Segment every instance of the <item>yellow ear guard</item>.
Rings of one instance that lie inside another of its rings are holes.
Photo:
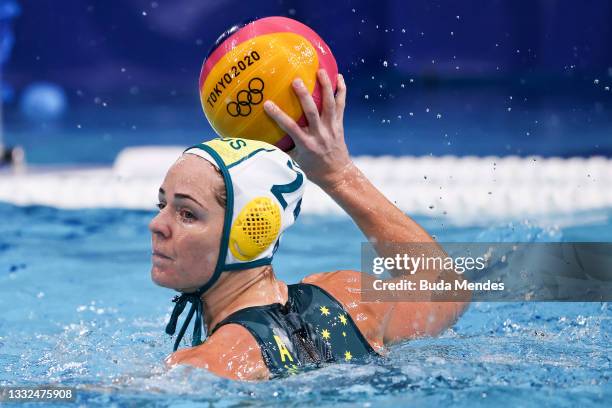
[[[281,214],[279,206],[271,199],[267,197],[257,197],[248,203],[239,213],[231,228],[229,240],[229,249],[234,256],[241,261],[249,261],[255,258],[268,248],[278,237],[281,225]]]

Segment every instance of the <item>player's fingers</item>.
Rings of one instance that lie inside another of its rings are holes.
[[[346,91],[347,93],[346,84],[343,75],[338,74],[337,85],[335,100],[336,118],[341,122],[342,122],[344,114],[346,99]]]
[[[267,100],[264,104],[264,111],[277,123],[279,127],[289,135],[297,146],[303,146],[307,136],[297,123],[273,102],[271,100]]]
[[[303,82],[299,77],[293,81],[292,85],[295,93],[300,101],[304,115],[305,115],[309,127],[314,129],[318,129],[320,124],[320,116],[316,105],[311,95]]]
[[[336,117],[336,109],[333,92],[332,84],[325,70],[322,69],[317,72],[318,79],[321,87],[322,97],[322,109],[321,116],[333,122]]]

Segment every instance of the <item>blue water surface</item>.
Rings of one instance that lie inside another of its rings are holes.
[[[172,349],[172,339],[163,332],[170,311],[172,291],[157,287],[150,281],[150,239],[147,225],[154,212],[118,210],[61,210],[44,207],[18,207],[0,203],[0,365],[0,385],[34,385],[53,384],[77,387],[77,403],[89,406],[188,406],[199,403],[221,406],[407,406],[515,406],[608,406],[612,399],[611,360],[612,314],[608,303],[473,303],[456,325],[437,338],[418,339],[391,348],[388,356],[359,365],[336,364],[292,377],[261,383],[235,382],[219,378],[203,370],[180,367],[168,370],[162,362]],[[359,269],[362,235],[347,217],[305,215],[286,235],[274,265],[277,275],[291,284],[310,273],[345,268]],[[612,241],[612,209],[565,217],[563,225],[546,224],[532,220],[496,222],[488,226],[451,227],[434,218],[416,219],[442,241],[548,241],[553,240]]]

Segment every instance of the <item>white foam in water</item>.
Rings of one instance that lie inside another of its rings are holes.
[[[494,218],[506,218],[566,213],[612,207],[612,160],[600,157],[563,159],[559,158],[479,157],[427,157],[355,157],[354,161],[374,184],[393,202],[409,214],[443,216],[450,221],[462,223]],[[20,205],[46,205],[64,208],[83,208],[106,207],[142,209],[153,209],[157,199],[157,192],[166,171],[183,150],[183,147],[135,147],[122,150],[112,167],[68,169],[50,168],[29,168],[19,173],[7,171],[0,173],[0,200]],[[341,214],[340,208],[315,185],[308,184],[303,206],[303,213],[328,214]]]

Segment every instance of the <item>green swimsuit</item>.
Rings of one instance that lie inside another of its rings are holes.
[[[341,304],[327,292],[314,285],[301,283],[288,286],[288,301],[286,305],[276,304],[251,307],[240,310],[227,317],[213,329],[213,333],[225,324],[238,324],[246,328],[253,336],[260,346],[263,358],[273,376],[293,374],[308,367],[314,367],[327,362],[350,362],[362,359],[371,354],[376,354]]]

